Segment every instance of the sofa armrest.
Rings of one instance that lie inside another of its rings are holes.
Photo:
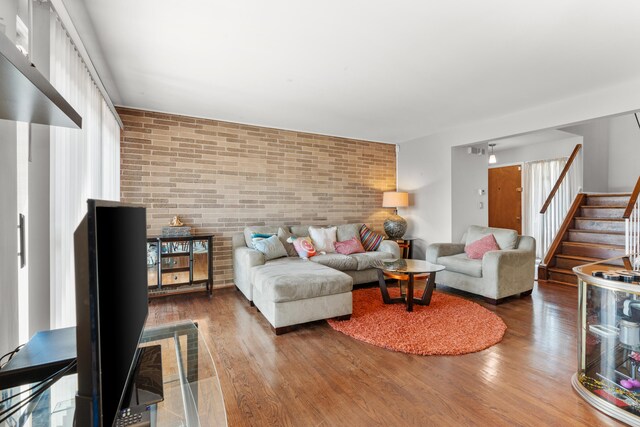
[[[508,287],[515,292],[508,292],[512,294],[529,290],[533,288],[535,268],[535,252],[528,250],[515,249],[509,250],[490,251],[485,254],[482,260],[482,273],[484,278],[490,281],[494,281],[498,283],[498,287],[503,289],[499,290],[499,294],[504,294]]]
[[[437,243],[428,245],[426,252],[426,260],[432,263],[436,263],[439,257],[455,255],[464,252],[465,244],[461,243]]]
[[[244,294],[251,302],[252,299],[251,269],[255,266],[262,265],[265,263],[265,256],[260,252],[245,246],[234,249],[233,254],[233,263],[234,283]]]
[[[243,268],[249,269],[252,267],[265,264],[265,258],[263,253],[257,250],[246,247],[239,247],[234,250],[234,265]]]
[[[386,252],[391,254],[396,258],[400,258],[400,250],[399,246],[396,241],[387,240],[383,240],[380,244],[378,248],[377,247],[376,252]]]

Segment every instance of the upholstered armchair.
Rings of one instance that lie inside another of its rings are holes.
[[[535,260],[535,239],[528,236],[519,236],[515,230],[475,226],[470,226],[462,239],[460,243],[437,243],[428,246],[426,253],[426,260],[433,263],[444,265],[447,269],[437,274],[437,283],[446,286],[483,296],[487,301],[493,304],[500,304],[505,298],[515,295],[526,296],[531,294],[534,282]],[[470,259],[465,252],[465,246],[472,243],[489,234],[493,234],[500,249],[486,252],[481,259]]]

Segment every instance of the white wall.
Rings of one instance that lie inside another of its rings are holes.
[[[495,166],[511,165],[517,163],[553,159],[564,157],[568,157],[572,152],[576,145],[583,142],[583,137],[579,136],[572,136],[567,134],[566,138],[562,139],[548,141],[539,143],[523,145],[496,151],[497,162]],[[499,141],[496,141],[499,145]]]
[[[410,234],[420,240],[416,242],[415,257],[423,257],[426,245],[430,243],[451,241],[452,231],[452,180],[451,147],[474,144],[544,129],[554,129],[602,117],[625,114],[640,109],[640,78],[626,83],[599,89],[582,95],[507,115],[469,124],[401,143],[398,158],[398,184],[400,189],[414,193],[414,204],[399,213],[409,220]],[[606,160],[606,175],[601,178],[608,190],[608,156],[598,158],[599,149],[595,148],[584,158],[585,185],[591,185],[596,192],[603,185],[594,178],[586,180],[587,168],[592,168],[595,160],[603,170],[602,161]],[[585,138],[585,147],[591,138]]]
[[[613,118],[610,120],[609,131],[609,155],[608,178],[608,188],[609,192],[631,192],[640,174],[640,129],[633,114]]]
[[[563,131],[569,132],[583,137],[583,164],[584,168],[583,181],[583,189],[587,192],[608,192],[609,146],[608,145],[610,118],[605,118],[591,121],[587,123],[563,128]]]
[[[452,231],[451,235],[452,241],[459,242],[469,225],[488,225],[487,191],[488,187],[488,155],[480,155],[468,154],[468,147],[452,147],[452,168],[451,172],[452,192]],[[473,147],[488,149],[487,143]],[[485,195],[479,195],[478,189],[485,189]]]
[[[421,144],[402,144],[398,154],[398,174],[399,190],[410,192],[410,207],[399,209],[399,214],[407,220],[408,224],[407,236],[411,236],[417,239],[414,243],[414,259],[424,259],[426,245],[435,242],[446,242],[451,240],[451,146],[446,144],[435,145],[427,148]]]

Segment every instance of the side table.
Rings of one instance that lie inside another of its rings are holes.
[[[412,259],[413,255],[413,244],[414,238],[405,237],[401,239],[393,239],[399,246],[401,250],[401,254],[402,258],[407,259]]]

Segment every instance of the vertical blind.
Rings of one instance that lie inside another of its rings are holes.
[[[88,198],[119,201],[120,187],[119,183],[120,165],[120,130],[117,122],[63,26],[53,13],[51,19],[51,61],[50,82],[82,116],[82,130],[51,127],[51,179],[50,183],[51,253],[51,328],[57,328],[75,325],[75,289],[73,233],[86,212],[86,202]]]

